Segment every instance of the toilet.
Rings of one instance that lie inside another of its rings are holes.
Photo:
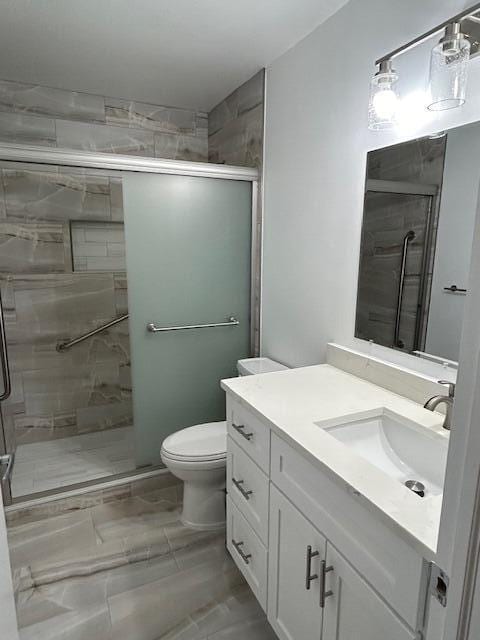
[[[210,530],[224,527],[225,523],[226,446],[227,431],[227,421],[215,422],[200,424],[185,428],[168,436],[164,441],[161,448],[161,459],[170,472],[184,482],[183,509],[181,519],[184,525],[193,529]],[[284,370],[288,367],[267,358],[252,358],[237,361],[237,369],[240,376]]]

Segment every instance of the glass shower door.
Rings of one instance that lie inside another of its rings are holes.
[[[162,440],[171,433],[190,425],[225,419],[224,395],[219,386],[220,379],[236,375],[236,360],[250,355],[250,324],[252,205],[251,183],[242,181],[162,174],[126,174],[123,183],[126,241],[135,434],[138,466],[159,464]],[[152,332],[146,328],[151,323],[160,328],[213,324],[221,326]],[[239,324],[230,323],[229,318],[235,318]]]

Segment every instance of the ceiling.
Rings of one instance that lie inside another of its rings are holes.
[[[0,78],[141,101],[209,110],[260,69],[270,63],[345,4],[347,0],[0,0]]]

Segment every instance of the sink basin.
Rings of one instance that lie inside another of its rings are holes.
[[[404,484],[408,481],[417,481],[425,486],[424,496],[440,495],[443,491],[444,479],[449,440],[436,433],[386,409],[380,409],[376,415],[362,416],[323,429],[363,458],[393,478]]]

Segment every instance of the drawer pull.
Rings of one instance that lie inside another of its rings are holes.
[[[320,566],[320,576],[321,574],[320,583],[320,597],[319,602],[320,608],[324,609],[325,603],[325,599],[328,597],[333,595],[333,591],[329,590],[330,591],[325,591],[326,572],[327,573],[334,570],[332,566],[326,566],[326,561],[321,559]]]
[[[246,554],[242,551],[241,547],[244,545],[244,541],[236,542],[232,537],[232,543],[238,553],[241,557],[244,562],[244,563],[248,565],[252,556],[251,554]]]
[[[232,477],[232,482],[245,499],[248,501],[253,493],[253,491],[251,490],[245,490],[242,485],[244,484],[244,480],[236,480],[236,479]]]
[[[306,569],[305,586],[306,590],[310,590],[311,586],[311,582],[318,579],[318,574],[311,574],[311,564],[312,558],[319,556],[319,551],[312,552],[312,547],[307,545],[306,565]]]
[[[232,423],[232,427],[244,438],[249,441],[252,439],[254,434],[250,432],[248,433],[245,432],[245,425],[237,425],[234,423]]]

